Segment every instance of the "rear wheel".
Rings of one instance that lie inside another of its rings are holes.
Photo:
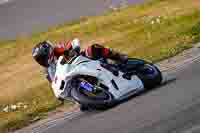
[[[138,69],[138,73],[137,74],[139,78],[143,81],[144,85],[144,86],[146,89],[150,89],[155,87],[161,84],[162,80],[162,75],[160,71],[154,64],[148,63],[147,64],[143,64],[145,65],[143,66]]]
[[[137,75],[143,82],[144,86],[146,89],[150,89],[157,86],[161,84],[162,79],[162,75],[159,69],[153,64],[144,60],[135,58],[129,58],[127,63],[122,66],[122,71],[126,72],[130,72]]]

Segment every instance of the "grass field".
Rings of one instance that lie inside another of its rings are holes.
[[[45,117],[45,112],[56,108],[62,104],[55,99],[49,86],[43,75],[42,68],[33,61],[31,55],[31,50],[34,44],[42,40],[48,39],[54,42],[70,39],[77,37],[81,39],[84,47],[95,42],[101,43],[106,46],[110,47],[127,54],[132,57],[137,57],[146,59],[154,62],[173,56],[182,51],[193,46],[193,44],[200,40],[200,0],[153,0],[142,5],[132,6],[125,9],[119,9],[115,11],[111,11],[102,16],[86,17],[78,21],[61,25],[50,29],[46,32],[33,34],[32,36],[24,38],[22,37],[15,40],[3,41],[0,42],[0,85],[0,132],[6,132],[26,125],[36,118],[41,118]],[[18,102],[22,102],[26,104],[28,108],[9,112],[3,112],[2,110],[5,106],[18,103]],[[73,104],[65,102],[66,107]]]

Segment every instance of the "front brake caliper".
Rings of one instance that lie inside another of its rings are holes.
[[[81,87],[86,90],[90,92],[93,92],[93,87],[94,89],[93,85],[87,82],[82,82],[80,83],[80,87]]]

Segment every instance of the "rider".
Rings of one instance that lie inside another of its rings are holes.
[[[44,41],[39,43],[33,48],[32,53],[33,58],[35,59],[37,63],[46,68],[47,68],[47,78],[51,83],[54,77],[55,69],[53,73],[51,68],[49,72],[48,69],[50,67],[56,68],[55,67],[55,63],[56,65],[57,60],[60,56],[64,55],[64,59],[67,60],[69,59],[71,55],[68,53],[73,53],[80,54],[91,59],[97,60],[101,58],[103,58],[107,59],[107,58],[125,63],[126,62],[128,58],[127,55],[121,54],[109,48],[103,47],[103,46],[98,44],[94,44],[81,51],[80,47],[80,43],[79,39],[75,38],[75,39],[65,42],[61,42],[59,43],[55,46],[49,41]]]

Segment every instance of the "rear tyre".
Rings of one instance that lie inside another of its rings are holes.
[[[142,80],[145,88],[147,89],[151,89],[161,84],[162,80],[162,75],[160,71],[154,64],[148,63],[146,64],[144,64],[144,66],[139,68],[139,72],[137,73],[138,77]]]
[[[123,68],[125,72],[134,71],[134,72],[143,82],[144,86],[146,89],[150,89],[155,87],[161,84],[162,80],[162,75],[159,69],[153,64],[144,60],[135,58],[129,58],[128,62],[125,65],[122,69],[123,71]]]

